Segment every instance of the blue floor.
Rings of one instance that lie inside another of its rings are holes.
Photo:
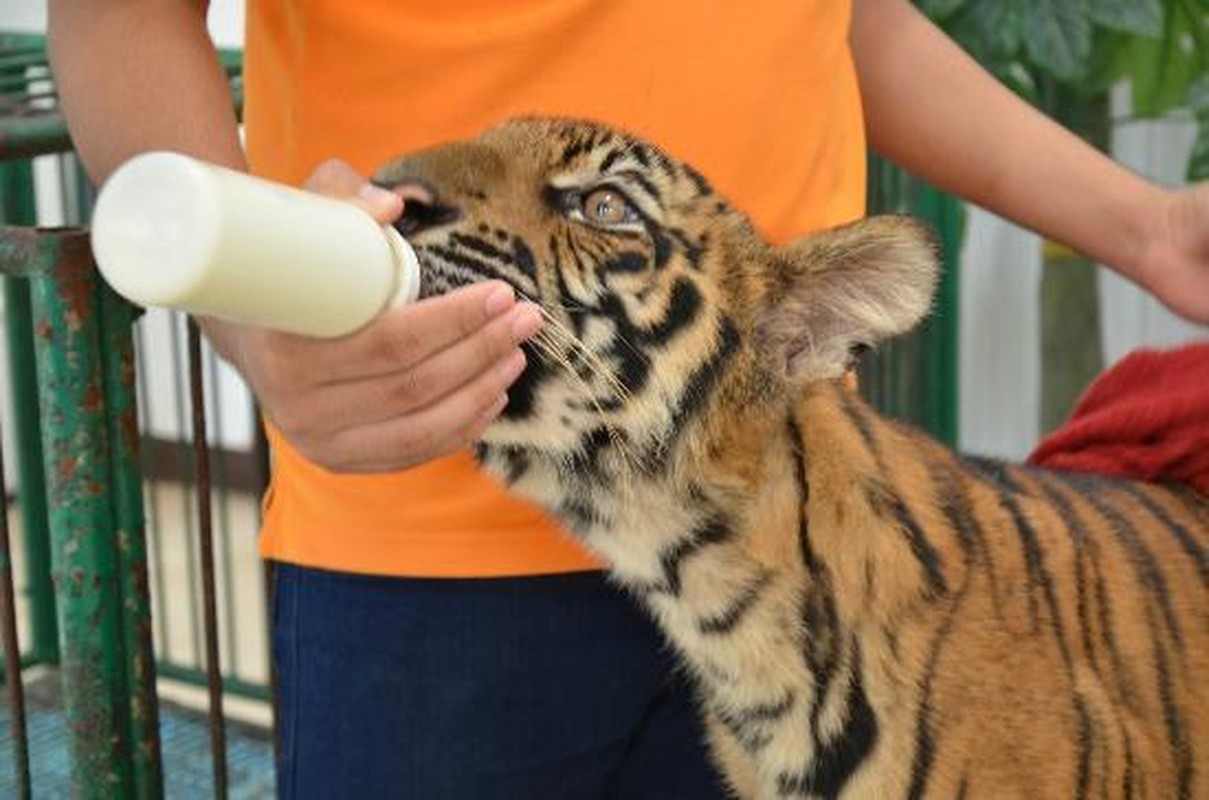
[[[208,722],[204,716],[172,707],[160,707],[160,724],[166,797],[170,800],[207,800],[213,797],[212,766],[210,754]],[[62,710],[27,701],[26,723],[29,741],[33,799],[71,798],[70,768],[65,735],[66,720]],[[228,725],[226,730],[229,796],[233,800],[249,800],[274,797],[273,747],[268,733],[237,725]],[[0,798],[15,797],[17,784],[13,761],[13,746],[8,704],[0,696]]]

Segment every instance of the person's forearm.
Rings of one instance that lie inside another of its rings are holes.
[[[855,0],[851,41],[865,108],[870,145],[878,152],[937,185],[1078,250],[1136,279],[1164,191],[1111,161],[1009,92],[905,0]]]
[[[229,89],[205,25],[205,3],[188,0],[105,0],[51,0],[49,4],[49,40],[51,65],[74,144],[93,180],[99,184],[121,163],[137,153],[153,149],[170,149],[236,168],[245,166]]]
[[[233,168],[246,169],[228,84],[205,26],[206,3],[187,0],[124,0],[120,2],[88,0],[51,0],[49,7],[49,42],[52,69],[75,147],[95,184],[99,185],[129,157],[148,150],[169,149]],[[206,318],[198,319],[212,344],[227,360],[241,364],[237,327]]]

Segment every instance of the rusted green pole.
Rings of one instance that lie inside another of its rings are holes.
[[[42,418],[41,422],[52,545],[52,569],[57,598],[61,654],[61,673],[69,733],[73,795],[83,798],[131,797],[134,787],[128,735],[130,696],[122,646],[124,640],[117,549],[114,538],[105,412],[96,293],[98,282],[85,244],[82,249],[56,261],[53,270],[30,279]]]
[[[31,663],[58,663],[58,639],[55,619],[54,596],[50,578],[50,556],[40,436],[38,432],[37,395],[28,283],[24,279],[5,276],[1,279],[5,310],[4,329],[8,355],[8,367],[13,409],[13,435],[16,451],[12,460],[18,477],[16,484],[23,542],[25,550],[24,591],[27,598],[28,638],[25,642],[25,655]],[[33,226],[36,216],[33,199],[32,169],[29,162],[0,163],[0,219],[14,225]],[[0,258],[0,270],[7,270],[8,264]],[[0,243],[0,254],[9,251]]]
[[[13,773],[16,777],[16,797],[27,800],[32,796],[30,765],[24,694],[21,666],[21,656],[17,638],[14,588],[10,557],[10,540],[7,519],[7,502],[0,496],[0,635],[3,639],[4,671],[4,680],[10,720],[9,727],[12,744]],[[3,456],[0,452],[0,487],[4,482]]]
[[[145,530],[135,385],[135,364],[132,330],[136,311],[101,281],[96,282],[99,295],[102,372],[110,461],[110,481],[122,611],[123,648],[126,660],[127,695],[129,699],[129,740],[136,798],[157,798],[163,796],[158,707]]]

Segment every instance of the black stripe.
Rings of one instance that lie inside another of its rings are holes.
[[[708,195],[714,193],[708,180],[699,172],[687,164],[682,164],[685,175],[694,185],[699,195]]]
[[[851,777],[871,753],[877,742],[879,730],[876,717],[868,701],[861,677],[861,659],[859,647],[854,645],[853,664],[848,690],[846,724],[837,737],[822,743],[816,751],[816,756],[809,774],[809,792],[827,797],[837,797]]]
[[[557,237],[552,235],[549,244],[556,282],[558,298],[573,298],[566,279],[566,265],[560,249]],[[578,303],[570,302],[563,305],[569,306],[566,311],[572,326],[572,332],[576,339],[582,339],[585,331],[586,320],[589,314],[589,307],[581,308]]]
[[[659,226],[652,224],[646,225],[653,247],[653,264],[656,269],[662,269],[666,267],[675,251],[670,240]]]
[[[595,143],[594,138],[582,138],[577,136],[570,144],[565,147],[559,159],[558,165],[563,168],[567,167],[577,158],[592,149]]]
[[[512,239],[512,254],[513,262],[521,273],[531,278],[535,285],[539,284],[535,257],[532,251],[519,236]]]
[[[1082,695],[1076,692],[1077,701],[1075,707],[1078,718],[1078,724],[1077,743],[1079,758],[1075,796],[1081,800],[1088,796],[1091,778],[1093,733],[1090,715]]]
[[[1120,727],[1125,750],[1124,755],[1124,770],[1122,778],[1122,791],[1121,796],[1128,800],[1134,796],[1134,756],[1132,747],[1128,732],[1123,723]]]
[[[607,153],[600,163],[598,168],[598,172],[604,173],[608,171],[611,166],[618,160],[625,155],[627,149],[621,148],[616,148]]]
[[[429,251],[441,259],[454,266],[477,273],[485,278],[498,277],[498,272],[491,263],[482,259],[445,246],[430,246]]]
[[[688,378],[673,413],[671,424],[671,439],[666,443],[669,449],[705,405],[707,400],[711,397],[715,386],[740,345],[740,337],[732,323],[726,318],[721,319],[718,345],[708,359],[698,366]]]
[[[1106,488],[1117,485],[1116,481],[1110,482],[1096,477],[1065,473],[1060,478],[1053,472],[1045,475],[1052,481],[1063,481],[1079,489],[1079,494],[1108,521],[1110,528],[1130,555],[1129,561],[1134,568],[1140,580],[1152,593],[1158,601],[1169,632],[1178,649],[1182,652],[1184,643],[1181,626],[1171,600],[1171,595],[1157,559],[1130,522],[1108,499]],[[1063,497],[1061,500],[1074,515],[1070,505]]]
[[[907,797],[911,800],[920,800],[925,794],[935,758],[935,745],[932,720],[932,690],[940,655],[953,627],[962,597],[970,584],[966,581],[962,586],[958,597],[949,610],[932,644],[922,678],[919,704],[916,715],[915,729],[915,748],[911,768],[911,778]]]
[[[603,299],[601,303],[602,312],[614,318],[624,327],[624,331],[635,340],[644,344],[665,344],[697,318],[703,306],[703,300],[699,290],[694,282],[684,277],[680,277],[673,283],[666,311],[658,324],[649,329],[636,327],[628,318],[619,299],[611,295]]]
[[[998,459],[970,456],[958,456],[978,477],[997,491],[1004,491],[1014,494],[1021,494],[1022,490],[1010,473],[1015,467]]]
[[[1029,608],[1030,630],[1035,633],[1040,629],[1040,616],[1036,591],[1039,587],[1050,601],[1051,616],[1057,613],[1052,601],[1053,593],[1036,532],[1023,513],[1013,496],[1000,492],[997,497],[1001,507],[1008,512],[1019,540],[1028,578],[1026,589]]]
[[[927,463],[928,472],[938,503],[950,526],[956,534],[962,548],[966,565],[969,569],[977,557],[981,557],[985,563],[993,600],[998,608],[999,593],[991,550],[987,547],[983,531],[973,510],[965,480],[967,473],[959,462],[935,459],[929,459]]]
[[[590,283],[589,278],[592,272],[592,267],[590,262],[586,260],[581,251],[579,244],[574,236],[566,236],[565,241],[567,249],[570,254],[572,264],[578,272],[577,278],[582,286]],[[561,297],[576,300],[581,302],[586,298],[576,297],[565,283],[566,290]]]
[[[685,560],[709,546],[724,543],[733,537],[734,531],[723,517],[717,515],[708,518],[698,527],[660,554],[660,562],[663,578],[659,585],[651,588],[677,597],[681,590],[681,570]]]
[[[1102,632],[1102,638],[1112,663],[1112,670],[1123,698],[1130,698],[1137,694],[1132,678],[1132,672],[1126,669],[1124,659],[1117,640],[1113,623],[1116,618],[1112,605],[1111,597],[1100,569],[1099,561],[1093,559],[1092,566],[1095,579],[1094,583],[1099,625]]]
[[[891,491],[888,485],[878,479],[864,486],[867,500],[875,512],[884,519],[890,517],[905,535],[910,549],[923,572],[929,596],[945,595],[949,592],[943,573],[943,567],[940,554],[928,539],[924,532],[901,497]]]
[[[839,620],[834,596],[825,580],[814,580],[807,588],[803,602],[804,656],[814,684],[814,696],[811,711],[811,732],[817,738],[819,721],[828,693],[840,666]]]
[[[1076,609],[1078,618],[1082,644],[1085,654],[1095,672],[1099,673],[1099,660],[1097,651],[1092,640],[1092,618],[1088,604],[1086,575],[1089,560],[1095,568],[1095,560],[1098,554],[1098,549],[1092,542],[1079,543],[1075,542],[1074,573],[1076,588]],[[1095,582],[1096,596],[1100,596],[1103,590],[1102,586]],[[1097,568],[1093,574],[1093,580],[1098,581],[1101,576]]]
[[[569,496],[563,498],[559,505],[556,513],[559,518],[566,522],[570,529],[585,534],[597,529],[610,527],[610,521],[603,516],[598,508],[583,496]]]
[[[772,735],[763,730],[768,724],[777,722],[789,714],[796,703],[796,696],[792,689],[787,689],[784,696],[779,700],[771,703],[752,704],[739,709],[727,709],[714,706],[714,710],[720,720],[747,752],[755,753],[772,741]]]
[[[858,402],[854,392],[840,389],[838,393],[841,399],[841,408],[857,430],[867,449],[880,465],[880,451],[872,428],[869,421],[869,416],[865,407]]]
[[[471,251],[483,257],[512,265],[514,261],[512,254],[501,249],[488,240],[462,233],[455,233],[449,236],[449,241],[455,245]]]
[[[492,457],[502,461],[504,465],[503,473],[499,478],[507,485],[514,484],[526,474],[532,466],[529,452],[522,448],[510,446],[494,446],[486,446],[481,458]]]
[[[631,251],[623,251],[607,258],[601,266],[601,271],[609,273],[637,273],[642,271],[648,266],[648,260],[644,254]]]
[[[668,309],[660,324],[649,330],[637,328],[628,318],[625,307],[615,295],[608,295],[601,300],[601,313],[611,319],[617,327],[610,353],[620,361],[617,377],[632,394],[636,394],[644,388],[650,376],[651,361],[644,351],[647,346],[663,346],[682,329],[690,324],[700,312],[702,301],[700,293],[691,281],[680,279],[673,286]],[[717,355],[696,372],[686,385],[686,393],[692,389],[703,369],[707,373],[721,366]]]
[[[581,433],[579,442],[574,452],[567,458],[566,469],[570,473],[599,482],[605,478],[601,469],[600,458],[603,452],[614,444],[616,437],[625,438],[625,431],[615,431],[606,426],[601,425]]]
[[[1166,652],[1153,624],[1149,628],[1155,655],[1156,677],[1160,700],[1163,710],[1164,721],[1173,757],[1176,762],[1179,800],[1191,800],[1191,786],[1195,768],[1192,756],[1191,745],[1186,737],[1182,717],[1178,706],[1173,696],[1170,669]]]
[[[1135,484],[1127,482],[1113,484],[1114,488],[1128,495],[1160,522],[1164,529],[1170,532],[1181,548],[1193,562],[1203,583],[1209,583],[1209,550],[1201,546],[1187,529],[1173,518],[1162,505]]]
[[[1079,487],[1081,494],[1109,523],[1130,556],[1127,560],[1133,565],[1140,581],[1149,588],[1159,602],[1171,639],[1177,648],[1182,648],[1182,641],[1167,591],[1153,556],[1136,538],[1136,533],[1103,497],[1097,495],[1109,482],[1095,477],[1066,473],[1038,473],[1049,495],[1065,515],[1069,515],[1074,524],[1082,527],[1082,520],[1076,517],[1070,504],[1054,485],[1064,483]],[[1194,766],[1179,707],[1174,698],[1167,653],[1150,604],[1144,604],[1143,609],[1149,623],[1146,627],[1150,638],[1155,660],[1155,676],[1169,741],[1177,766],[1180,799],[1189,798]]]
[[[820,571],[820,563],[810,541],[808,509],[810,490],[801,426],[795,417],[789,416],[786,421],[795,481],[799,494],[798,504],[799,512],[799,525],[798,540],[803,562],[812,578],[818,578]]]
[[[651,181],[641,172],[637,170],[626,170],[615,173],[639,185],[645,193],[658,205],[662,206],[663,202],[662,194],[657,186]]]
[[[704,635],[722,635],[731,633],[739,624],[751,609],[755,607],[766,587],[771,583],[772,573],[762,568],[757,576],[745,586],[723,611],[716,615],[703,618],[698,621],[698,631]]]

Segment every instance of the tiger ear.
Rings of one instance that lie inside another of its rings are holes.
[[[771,282],[756,323],[756,338],[762,352],[776,361],[791,381],[804,382],[841,376],[849,364],[852,352],[911,329],[928,312],[939,271],[937,247],[930,231],[921,223],[904,215],[879,216],[811,235],[773,251]]]

